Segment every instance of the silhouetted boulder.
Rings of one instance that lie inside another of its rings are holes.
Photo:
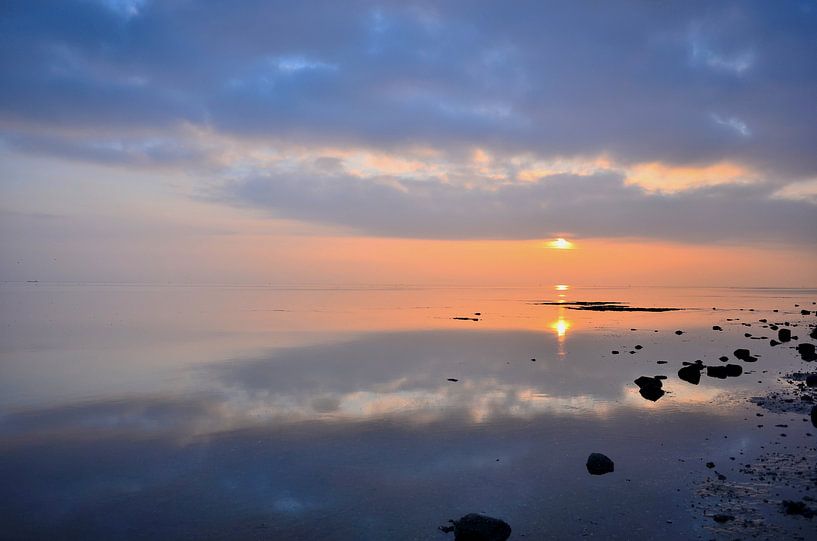
[[[810,343],[800,343],[797,347],[798,352],[801,356],[803,360],[808,361],[812,361],[817,360],[817,356],[815,353],[815,345]]]
[[[778,332],[778,339],[781,343],[783,342],[787,342],[791,340],[791,330],[787,328],[781,328]]]
[[[817,387],[817,374],[808,374],[805,380],[807,386],[810,387]]]
[[[642,376],[633,381],[639,388],[640,395],[644,398],[651,401],[656,401],[666,393],[662,389],[662,378],[656,377]]]
[[[722,379],[727,379],[728,373],[726,366],[709,366],[706,370],[707,376]]]
[[[733,354],[736,358],[745,362],[753,362],[758,361],[756,357],[752,356],[749,350],[744,348],[740,348],[735,350]]]
[[[727,364],[725,367],[728,377],[737,377],[741,375],[743,371],[742,366],[734,364]]]
[[[601,475],[613,472],[614,470],[614,464],[612,460],[604,454],[598,453],[591,453],[587,460],[586,466],[589,473],[593,475]]]
[[[446,533],[454,532],[455,536],[455,541],[506,541],[509,537],[512,531],[510,525],[502,520],[474,513],[462,517],[458,521],[448,520],[453,526],[440,526],[439,529]]]
[[[723,330],[721,326],[715,325],[712,328],[712,330],[718,331],[722,331]]]
[[[817,427],[817,405],[813,406],[810,414],[811,421],[814,427]]]
[[[678,370],[678,374],[679,378],[685,381],[694,385],[699,384],[701,377],[702,365],[695,365],[691,365],[685,366]]]

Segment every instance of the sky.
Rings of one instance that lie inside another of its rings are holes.
[[[817,1],[692,1],[662,2],[539,1],[495,2],[180,0],[5,0],[0,10],[0,280],[195,283],[254,283],[532,285],[559,283],[605,285],[816,286],[817,274]],[[570,250],[554,247],[557,237],[570,240]]]

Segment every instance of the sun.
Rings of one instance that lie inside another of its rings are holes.
[[[573,249],[573,243],[563,238],[558,238],[548,243],[548,247],[556,249]]]

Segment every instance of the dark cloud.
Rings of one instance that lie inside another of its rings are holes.
[[[774,241],[814,243],[813,232],[817,226],[817,214],[810,202],[770,198],[770,187],[763,185],[727,185],[690,190],[674,194],[649,193],[639,186],[625,185],[623,177],[613,174],[599,174],[591,176],[555,175],[534,182],[479,186],[467,188],[434,180],[410,181],[384,177],[375,182],[348,176],[290,176],[258,177],[231,184],[222,196],[226,200],[262,208],[286,217],[348,226],[373,235],[428,238],[540,238],[566,233],[581,237],[595,236],[657,238],[697,242],[740,241]]]
[[[488,2],[409,3],[333,2],[276,3],[247,0],[240,2],[6,2],[0,24],[3,78],[0,115],[7,121],[106,127],[159,129],[179,121],[205,123],[224,131],[386,147],[419,142],[438,146],[483,145],[555,155],[612,152],[626,160],[696,163],[734,158],[794,176],[817,172],[815,153],[817,76],[813,55],[817,47],[817,11],[811,3],[687,2],[622,5],[575,2],[519,3],[509,6]],[[732,119],[748,127],[748,136],[712,120],[718,118]]]

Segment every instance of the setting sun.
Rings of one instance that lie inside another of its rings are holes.
[[[548,243],[548,247],[556,249],[573,249],[573,243],[563,238],[558,238]]]

